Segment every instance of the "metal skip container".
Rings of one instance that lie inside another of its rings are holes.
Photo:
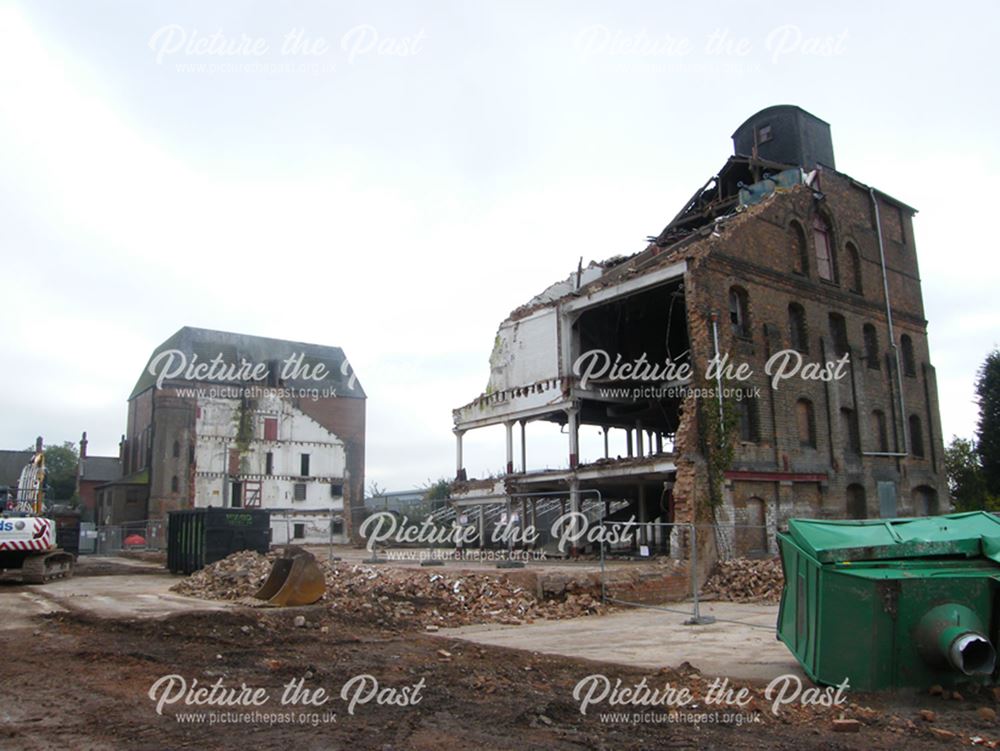
[[[188,574],[240,550],[254,550],[261,553],[267,553],[270,546],[270,511],[257,509],[237,509],[210,507],[168,512],[168,524],[167,567],[171,572]]]
[[[997,684],[996,647],[1000,633],[1000,519],[984,511],[921,518],[860,521],[789,520],[787,531],[777,534],[785,580],[777,623],[777,636],[798,659],[807,675],[819,684],[838,685],[848,678],[850,688],[861,691],[968,684]]]

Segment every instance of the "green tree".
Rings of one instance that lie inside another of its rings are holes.
[[[994,349],[987,357],[979,371],[976,383],[976,390],[980,412],[977,435],[977,450],[987,492],[994,497],[1000,497],[1000,350]]]
[[[945,450],[944,462],[948,480],[948,485],[951,498],[957,510],[963,511],[980,510],[994,510],[1000,507],[996,499],[988,493],[978,450],[973,441],[955,436]]]
[[[430,501],[446,500],[451,496],[452,482],[444,477],[436,481],[428,480],[426,484],[423,488],[425,500]]]
[[[51,500],[58,501],[70,501],[75,494],[77,471],[79,459],[76,444],[69,442],[64,442],[62,446],[48,446],[44,448],[46,471],[46,483],[51,489]]]

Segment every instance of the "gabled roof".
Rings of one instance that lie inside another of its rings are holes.
[[[121,463],[118,457],[88,456],[80,460],[80,477],[81,481],[100,482],[109,482],[117,480],[121,477]]]
[[[357,381],[342,349],[335,347],[190,327],[183,327],[155,349],[139,377],[131,394],[130,399],[154,386],[157,379],[149,367],[160,354],[173,350],[182,353],[185,362],[189,364],[197,358],[197,363],[207,363],[220,355],[225,364],[239,365],[242,359],[254,364],[263,363],[279,372],[287,359],[297,355],[304,355],[303,362],[311,368],[320,363],[325,364],[328,374],[323,380],[301,379],[282,380],[281,385],[297,388],[319,388],[332,387],[340,398],[366,398],[365,392]],[[182,375],[168,380],[172,383],[189,382]],[[240,384],[219,379],[215,382],[236,386]],[[251,382],[261,386],[268,385],[266,381]],[[160,360],[160,372],[166,364],[166,360]],[[198,382],[212,382],[207,379]]]
[[[0,450],[0,486],[13,486],[17,484],[19,480],[21,472],[34,456],[34,452],[30,450]]]

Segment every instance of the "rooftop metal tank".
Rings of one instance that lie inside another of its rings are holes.
[[[810,170],[820,165],[835,169],[834,153],[829,124],[795,105],[776,105],[764,109],[751,116],[733,133],[734,153],[740,156],[753,156],[755,148],[757,156],[766,160],[804,168]]]

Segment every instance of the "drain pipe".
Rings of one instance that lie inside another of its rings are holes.
[[[724,415],[722,390],[721,367],[716,367],[716,377],[720,430],[724,423]],[[717,314],[713,312],[711,316],[713,335],[714,353],[717,365],[719,363],[720,351],[719,345],[718,322],[718,318]]]
[[[899,350],[896,344],[887,273],[884,243],[878,204],[874,188],[868,186],[868,190],[873,209],[880,259],[889,341],[892,350],[895,363],[900,420],[902,426],[903,452],[863,452],[867,456],[900,457],[908,457],[908,429],[903,390],[903,385]]]

